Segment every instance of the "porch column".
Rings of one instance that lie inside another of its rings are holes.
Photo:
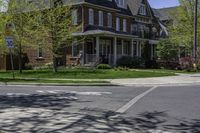
[[[136,48],[136,56],[139,57],[139,41],[137,41]]]
[[[114,55],[113,59],[114,63],[113,65],[116,66],[117,58],[117,37],[114,37],[114,48],[113,53],[114,51],[113,57]]]
[[[99,55],[100,51],[99,52],[100,39],[98,35],[96,38],[96,56],[97,60],[99,60],[100,54]]]
[[[134,40],[132,38],[131,43],[131,56],[134,57]]]
[[[141,56],[141,50],[142,50],[141,46],[142,46],[141,42],[137,45],[139,46],[138,49],[139,53],[138,54],[140,58]]]
[[[122,57],[124,54],[124,40],[121,40],[122,50]]]
[[[85,48],[85,41],[83,41],[82,46],[82,55],[83,53],[81,62],[82,64],[80,65],[84,65],[85,61],[85,51],[86,53]]]

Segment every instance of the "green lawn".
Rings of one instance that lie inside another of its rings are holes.
[[[141,78],[154,77],[169,76],[173,76],[177,75],[173,72],[146,71],[146,70],[137,71],[131,70],[124,71],[114,70],[105,70],[87,69],[64,69],[66,70],[61,70],[57,73],[52,72],[52,70],[27,70],[20,74],[16,70],[15,74],[16,78],[35,78],[39,79],[44,78],[63,79],[110,79],[129,78]],[[10,72],[0,72],[0,77],[1,79],[8,78],[12,78],[12,73]]]

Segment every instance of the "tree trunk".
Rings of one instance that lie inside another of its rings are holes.
[[[19,55],[18,53],[19,59],[19,71],[21,75],[22,73],[22,53],[21,42],[19,45]]]
[[[57,61],[57,59],[54,55],[53,60],[53,70],[56,74],[58,72]]]

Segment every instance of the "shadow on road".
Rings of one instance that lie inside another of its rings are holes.
[[[18,96],[0,96],[0,128],[3,132],[24,133],[58,133],[63,132],[68,133],[72,132],[73,133],[132,133],[136,132],[141,133],[148,133],[153,132],[158,129],[164,131],[172,131],[175,133],[200,133],[200,120],[179,120],[174,124],[168,123],[168,120],[170,117],[167,112],[157,112],[159,111],[141,113],[134,117],[127,117],[124,115],[120,115],[108,110],[104,110],[97,108],[88,108],[84,107],[80,108],[76,104],[80,104],[84,105],[85,102],[92,102],[88,101],[79,100],[75,94],[57,94],[53,95],[40,95]]]

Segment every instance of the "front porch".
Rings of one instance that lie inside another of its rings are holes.
[[[82,65],[86,65],[93,66],[97,65],[101,63],[105,64],[109,64],[111,66],[116,66],[116,64],[117,60],[123,56],[140,57],[142,57],[145,51],[143,51],[143,45],[148,41],[140,40],[133,36],[128,35],[124,36],[120,35],[112,35],[105,34],[101,35],[94,35],[86,36],[84,40],[78,43],[76,39],[75,40],[71,47],[71,57],[69,56],[68,58],[73,58],[80,61],[78,62]],[[148,44],[150,46],[148,49],[150,53],[149,58],[152,59],[154,58],[154,54],[155,48],[153,44]],[[71,63],[68,60],[67,64]]]

